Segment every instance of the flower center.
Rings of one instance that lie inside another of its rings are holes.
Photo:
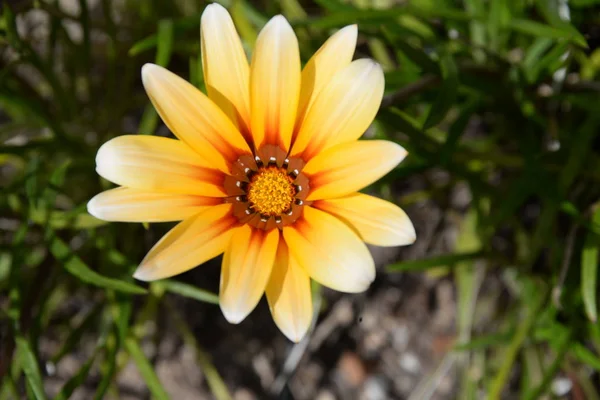
[[[275,167],[262,168],[254,175],[253,175],[249,184],[247,194],[250,205],[255,211],[263,215],[273,216],[278,215],[289,209],[296,194],[296,190],[293,184],[293,179],[282,169]]]
[[[301,158],[288,157],[286,152],[277,146],[271,145],[264,145],[252,154],[241,155],[231,166],[231,174],[226,175],[223,184],[227,195],[223,200],[233,206],[232,212],[241,224],[247,224],[255,228],[267,231],[274,229],[281,229],[292,224],[302,216],[304,206],[309,206],[312,202],[306,200],[309,192],[309,178],[301,172],[305,164]]]

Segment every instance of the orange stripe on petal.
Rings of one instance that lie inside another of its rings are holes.
[[[231,323],[238,324],[255,308],[263,294],[273,267],[279,239],[279,230],[275,229],[268,232],[252,228],[247,225],[236,228],[231,238],[230,244],[225,253],[222,264],[219,304],[226,319]]]
[[[361,292],[367,289],[375,276],[375,269],[373,260],[366,246],[354,231],[344,223],[335,217],[327,213],[311,207],[305,207],[303,217],[297,221],[294,225],[283,228],[283,235],[291,254],[308,274],[311,278],[328,287],[343,292]]]
[[[289,148],[295,123],[300,90],[301,70],[298,42],[292,28],[284,17],[280,15],[271,19],[265,26],[258,36],[251,66],[250,81],[251,121],[252,136],[259,149],[261,145],[267,144],[280,145],[286,152]]]
[[[272,316],[279,329],[293,342],[299,342],[306,334],[311,324],[313,312],[312,299],[309,276],[293,257],[290,257],[286,242],[280,241],[275,262],[266,290],[266,294]]]
[[[302,171],[308,176],[311,190],[306,200],[316,200],[340,197],[357,191],[372,183],[392,170],[407,154],[405,150],[397,144],[389,141],[357,141],[334,146],[312,158]]]
[[[226,173],[230,173],[230,164],[236,160],[240,154],[250,153],[250,148],[240,133],[223,111],[199,90],[183,79],[164,68],[151,64],[146,64],[142,69],[142,77],[145,88],[151,100],[164,122],[177,137],[187,144],[212,166]]]
[[[346,197],[327,200],[320,200],[313,203],[313,207],[326,211],[340,218],[354,228],[365,242],[379,246],[399,246],[413,243],[417,239],[414,226],[404,211],[393,203],[372,196],[356,193]]]
[[[181,222],[165,235],[150,251],[135,272],[134,277],[139,280],[150,281],[170,277],[182,273],[203,263],[223,253],[229,242],[232,232],[232,228],[238,224],[237,219],[231,215],[231,204],[222,204],[209,208],[197,215]]]
[[[296,127],[299,127],[304,117],[307,110],[321,90],[332,78],[337,72],[347,66],[352,60],[356,45],[357,39],[357,25],[350,25],[341,29],[329,38],[313,56],[308,62],[302,71],[301,80],[301,88]]]
[[[208,167],[198,154],[181,141],[162,137],[135,135],[125,135],[113,139],[105,143],[98,151],[96,158],[96,169],[99,175],[116,184],[133,188],[155,192],[160,192],[186,194],[215,197],[225,196],[225,192],[222,186],[225,176],[223,172]]]
[[[106,191],[97,195],[88,202],[87,208],[89,213],[97,218],[108,221],[137,222],[157,222],[180,221],[199,213],[207,207],[217,205],[224,201],[220,198],[178,194],[158,193],[123,187]]]
[[[308,160],[321,151],[325,150],[334,145],[356,140],[364,133],[374,119],[382,100],[384,89],[384,76],[380,65],[369,59],[363,59],[355,61],[337,73],[321,91],[315,99],[313,105],[308,111],[299,131],[298,136],[293,146],[291,154]]]
[[[207,6],[201,17],[201,49],[204,78],[209,97],[221,108],[239,128],[241,132],[249,132],[250,122],[249,80],[250,68],[245,52],[232,20],[226,9],[216,2]],[[246,139],[251,143],[249,135]]]

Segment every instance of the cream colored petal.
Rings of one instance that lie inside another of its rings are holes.
[[[90,200],[87,205],[88,212],[95,217],[107,221],[138,222],[157,222],[180,221],[199,213],[207,207],[222,204],[224,200],[214,197],[208,197],[180,194],[158,193],[124,187],[120,187],[100,193]]]
[[[201,50],[204,78],[207,89],[208,95],[230,118],[242,132],[249,132],[250,122],[249,77],[249,64],[243,47],[232,20],[225,8],[215,2],[205,8],[201,18]]]
[[[329,83],[321,90],[305,117],[293,146],[291,154],[308,160],[321,151],[325,150],[334,145],[356,140],[365,132],[375,117],[382,100],[384,89],[384,75],[380,65],[369,59],[361,59],[353,62],[340,71],[336,73]]]
[[[336,73],[351,63],[356,46],[357,38],[357,25],[350,25],[341,29],[329,38],[311,58],[302,70],[300,98],[296,125],[298,126],[302,121],[307,110],[323,87],[329,82]]]
[[[292,28],[283,16],[278,15],[268,22],[258,36],[251,64],[250,92],[251,110],[251,127],[254,140],[258,147],[264,144],[280,145],[286,152],[289,148],[295,123],[300,90],[301,70],[298,42]]]
[[[304,207],[304,216],[292,225],[283,228],[283,235],[291,254],[305,270],[311,278],[326,286],[339,291],[354,293],[366,290],[375,277],[375,269],[373,260],[366,246],[355,232],[343,222],[329,214],[311,207]]]
[[[227,204],[220,205],[211,207],[200,213],[181,222],[165,235],[150,251],[141,263],[133,276],[138,280],[151,281],[170,277],[187,271],[223,253],[230,240],[233,228],[238,222],[236,218],[231,215],[231,205]]]
[[[161,137],[138,135],[125,135],[110,140],[99,148],[96,158],[96,169],[99,175],[112,182],[123,186],[155,192],[161,192],[187,194],[215,197],[224,196],[225,192],[222,186],[224,178],[223,172],[208,167],[198,154],[184,143],[178,140]]]
[[[284,241],[280,241],[274,266],[266,290],[266,294],[272,316],[279,329],[293,342],[299,342],[306,334],[311,324],[313,312],[310,279],[307,273],[289,253],[287,246]]]
[[[329,212],[347,223],[354,228],[365,242],[379,246],[399,246],[413,243],[417,239],[414,226],[404,211],[393,203],[372,196],[356,193],[346,197],[327,200],[320,200],[313,203],[313,207]]]
[[[386,174],[402,161],[407,153],[402,147],[393,142],[377,140],[365,140],[342,144],[332,147],[313,158],[307,163],[303,171],[308,176],[310,184],[310,191],[307,200],[316,200],[340,197],[357,191],[367,186]]]
[[[230,164],[236,160],[240,154],[250,153],[250,148],[238,130],[220,108],[215,104],[199,90],[183,79],[164,68],[153,64],[145,64],[142,69],[142,78],[144,86],[157,111],[165,123],[176,136],[191,147],[195,151],[210,165],[226,173],[230,172]]]
[[[236,229],[231,238],[230,244],[224,256],[222,265],[219,302],[222,312],[228,321],[235,324],[239,323],[256,307],[264,292],[272,270],[279,240],[279,230],[275,229],[268,232],[244,225]]]

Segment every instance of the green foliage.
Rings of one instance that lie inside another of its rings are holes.
[[[361,41],[357,54],[374,56],[386,69],[386,94],[372,134],[399,143],[411,153],[406,162],[369,189],[405,207],[433,202],[446,209],[455,187],[467,187],[471,199],[463,212],[450,211],[443,218],[457,222],[457,239],[448,252],[388,265],[388,273],[414,271],[451,276],[457,285],[457,342],[452,356],[461,360],[461,394],[468,399],[483,390],[492,400],[514,392],[529,400],[547,393],[555,376],[562,371],[576,378],[588,398],[599,398],[587,370],[600,370],[600,329],[597,324],[598,261],[600,225],[600,116],[598,112],[600,59],[599,38],[589,27],[600,24],[599,1],[517,0],[418,0],[395,2],[319,0],[313,3],[295,0],[259,2],[234,0],[221,2],[229,8],[247,49],[252,49],[258,30],[278,11],[287,16],[298,33],[303,63],[336,28],[358,22]],[[177,280],[156,283],[147,290],[133,283],[131,273],[147,249],[146,236],[156,242],[159,229],[130,224],[107,224],[86,214],[86,201],[109,186],[93,171],[96,149],[108,139],[126,133],[154,134],[161,128],[159,117],[141,88],[139,72],[145,61],[165,65],[203,88],[198,35],[202,5],[164,0],[116,2],[101,0],[92,11],[87,1],[79,1],[79,13],[63,9],[59,1],[43,0],[32,2],[4,2],[0,22],[0,219],[7,228],[0,240],[0,323],[8,326],[9,335],[0,336],[0,346],[13,362],[0,364],[0,399],[16,398],[25,392],[30,398],[45,399],[46,362],[56,364],[78,347],[82,337],[92,335],[97,346],[76,372],[64,385],[56,398],[67,399],[95,367],[99,371],[95,399],[114,391],[114,380],[131,357],[155,399],[169,398],[140,343],[149,336],[144,323],[154,320],[160,308],[168,307],[181,339],[195,351],[215,398],[230,399],[226,385],[181,315],[167,302],[174,294],[217,305],[218,296]],[[483,280],[497,276],[511,296],[506,305],[481,310],[478,305]],[[65,298],[86,298],[87,311],[68,321],[53,319]],[[49,361],[40,359],[39,338],[46,328],[60,336],[61,347]],[[37,11],[49,20],[45,36],[17,25]],[[390,188],[421,177],[428,184],[399,198]],[[482,313],[492,322],[485,331],[475,330],[475,322]],[[447,173],[445,181],[429,179],[431,172]],[[65,22],[75,25],[78,35],[67,29]],[[517,366],[522,372],[517,380],[511,375]],[[471,370],[481,371],[481,379],[473,379]]]

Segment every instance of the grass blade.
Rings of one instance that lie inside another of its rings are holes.
[[[37,400],[44,400],[47,398],[44,391],[41,374],[37,360],[29,344],[25,338],[21,337],[16,337],[16,342],[19,359],[24,371],[27,380],[32,390],[34,395]]]
[[[82,281],[95,286],[111,289],[127,293],[138,294],[145,294],[146,290],[134,284],[117,279],[109,278],[99,274],[88,267],[80,258],[73,254],[67,244],[55,236],[50,243],[50,251],[53,255],[64,267],[67,271]]]
[[[173,280],[167,280],[165,281],[156,282],[155,284],[162,286],[166,290],[173,293],[200,301],[209,303],[214,304],[219,304],[219,299],[218,295],[202,289],[196,287],[192,285],[177,281]]]
[[[592,322],[596,322],[597,318],[597,301],[596,297],[597,289],[597,280],[598,258],[600,247],[600,243],[599,236],[590,230],[587,234],[581,256],[581,290],[586,313],[588,317]],[[592,223],[596,225],[600,224],[600,207],[596,209],[592,218]]]
[[[169,396],[163,387],[154,371],[153,367],[150,362],[144,354],[139,344],[137,339],[130,337],[125,340],[125,348],[134,361],[149,390],[154,398],[158,400],[168,400]]]
[[[446,115],[450,108],[454,106],[458,90],[458,83],[459,85],[457,68],[451,54],[444,53],[440,60],[440,68],[442,72],[443,81],[437,97],[431,108],[431,109],[423,126],[423,129],[431,128],[441,122]]]

